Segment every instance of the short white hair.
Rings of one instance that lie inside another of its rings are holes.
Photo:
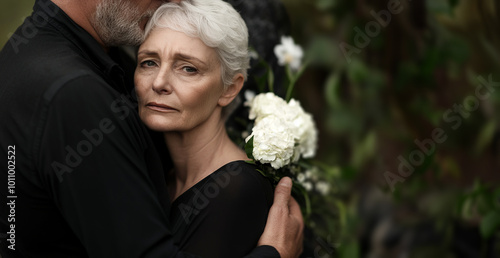
[[[167,3],[158,8],[148,23],[145,29],[145,40],[154,28],[168,28],[185,34],[191,37],[198,38],[207,46],[215,49],[221,64],[221,77],[225,88],[233,83],[233,77],[240,72],[247,80],[247,70],[250,66],[248,50],[248,30],[244,21],[238,12],[229,4],[220,0],[184,0],[179,3]]]

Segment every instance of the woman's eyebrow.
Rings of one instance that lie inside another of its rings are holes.
[[[187,61],[194,60],[201,63],[201,64],[206,65],[206,63],[200,59],[196,57],[192,56],[191,55],[179,52],[178,52],[174,54],[174,57],[177,58],[182,59]]]
[[[189,61],[193,60],[198,62],[204,65],[206,65],[206,62],[194,56],[185,53],[179,52],[177,52],[174,54],[174,58],[176,58],[184,60]],[[137,56],[159,56],[158,52],[153,50],[144,49],[144,50],[139,51],[137,54]]]
[[[148,56],[158,56],[158,53],[157,52],[152,50],[145,49],[140,51],[137,54],[137,56],[143,55]]]

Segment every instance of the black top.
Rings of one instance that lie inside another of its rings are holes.
[[[271,183],[257,171],[255,166],[242,161],[237,161],[227,164],[199,182],[181,195],[173,202],[170,214],[170,219],[176,244],[183,250],[196,254],[202,254],[206,257],[241,257],[250,252],[255,246],[264,229],[269,209],[273,201],[273,189]]]
[[[13,35],[0,53],[0,154],[4,165],[0,166],[0,243],[3,257],[189,257],[175,246],[168,219],[170,208],[163,169],[148,133],[135,111],[134,102],[129,99],[133,91],[130,78],[131,74],[124,71],[100,46],[89,34],[70,19],[66,14],[50,1],[40,0],[35,3],[34,12]],[[254,257],[280,257],[273,247],[260,247],[253,250]],[[124,57],[111,49],[110,54],[117,60]]]

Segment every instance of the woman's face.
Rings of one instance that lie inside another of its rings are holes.
[[[199,39],[190,37],[180,32],[164,28],[155,28],[140,47],[138,53],[138,63],[135,73],[135,84],[139,102],[139,115],[146,125],[153,130],[160,131],[188,131],[200,125],[215,114],[216,108],[220,112],[219,100],[224,91],[221,76],[221,70],[217,55],[214,49],[207,46]]]

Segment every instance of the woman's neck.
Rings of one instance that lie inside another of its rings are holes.
[[[175,184],[170,185],[171,197],[175,199],[184,192],[222,166],[232,161],[247,159],[245,153],[231,141],[226,132],[223,120],[219,118],[213,119],[209,119],[197,127],[189,131],[183,132],[168,132],[164,133],[167,146],[174,164],[174,172],[173,176]]]

